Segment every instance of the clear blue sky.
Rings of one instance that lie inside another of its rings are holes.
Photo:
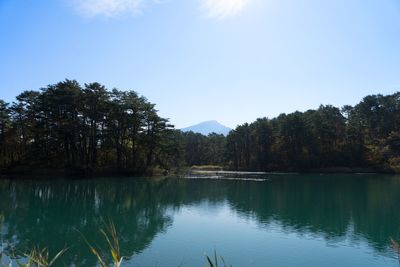
[[[210,119],[215,119],[230,127],[262,117],[273,117],[280,113],[315,108],[322,104],[340,105],[357,103],[364,95],[375,93],[390,93],[400,90],[400,0],[164,0],[0,0],[0,98],[10,101],[23,90],[35,89],[66,79],[77,79],[80,83],[97,81],[109,87],[135,90],[156,104],[162,116],[167,117],[179,128]]]

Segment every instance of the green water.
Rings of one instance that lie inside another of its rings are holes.
[[[152,267],[205,266],[204,253],[212,254],[215,248],[233,267],[246,266],[399,266],[397,258],[390,245],[390,237],[400,238],[400,177],[376,175],[267,175],[268,181],[204,179],[167,179],[163,180],[137,179],[107,179],[68,181],[58,181],[0,180],[0,213],[5,217],[1,235],[2,249],[9,254],[13,251],[25,251],[35,245],[46,246],[52,253],[67,246],[70,250],[60,259],[59,266],[96,266],[96,260],[91,254],[79,231],[90,241],[101,247],[106,247],[103,238],[99,231],[103,224],[103,218],[113,218],[120,238],[122,254],[127,257],[125,266]]]

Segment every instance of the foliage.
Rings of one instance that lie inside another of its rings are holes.
[[[107,90],[104,86],[98,83],[92,83],[82,86],[74,80],[66,80],[37,91],[26,91],[17,96],[15,101],[11,105],[0,100],[0,171],[20,170],[28,172],[33,169],[60,169],[69,170],[72,174],[102,171],[135,174],[152,174],[155,169],[166,174],[174,170],[180,170],[183,166],[206,165],[223,166],[233,170],[264,171],[303,171],[343,167],[350,169],[368,168],[381,171],[400,172],[400,92],[390,95],[370,95],[354,106],[345,106],[340,109],[330,105],[321,105],[318,109],[279,115],[275,118],[261,118],[252,123],[240,125],[230,132],[227,137],[213,133],[207,136],[191,132],[183,133],[169,124],[168,120],[160,117],[154,105],[134,91]]]
[[[100,230],[100,231],[104,237],[107,242],[108,246],[111,256],[114,267],[120,267],[124,259],[121,255],[120,250],[120,245],[116,229],[114,224],[111,220],[103,229]],[[84,238],[90,249],[93,255],[95,255],[101,267],[105,267],[109,266],[108,261],[108,257],[103,254],[101,250],[97,248],[93,245],[89,243],[85,237]]]
[[[179,150],[181,146],[172,125],[166,119],[159,117],[154,105],[133,91],[120,91],[116,89],[109,91],[103,86],[98,83],[85,84],[83,87],[74,80],[66,80],[37,91],[26,91],[17,96],[15,101],[10,105],[0,100],[0,169],[25,169],[29,170],[33,168],[44,169],[68,169],[72,172],[90,172],[94,170],[113,170],[124,171],[132,173],[150,173],[155,166],[162,165],[166,170],[180,164],[180,155]]]
[[[207,136],[197,133],[190,132],[182,133],[182,137],[184,145],[185,157],[185,161],[189,166],[202,165],[223,165],[225,162],[225,153],[226,139],[223,135],[219,134],[212,133]]]
[[[316,110],[309,110],[305,112],[296,112],[289,114],[282,114],[273,119],[263,118],[249,124],[240,125],[228,135],[226,151],[227,161],[231,169],[238,170],[268,171],[275,170],[304,170],[341,167],[353,168],[357,167],[379,169],[377,170],[400,172],[399,162],[400,152],[400,92],[388,96],[377,95],[367,96],[358,104],[354,106],[346,106],[341,109],[331,106],[321,106]]]

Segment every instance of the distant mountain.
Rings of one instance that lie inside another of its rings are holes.
[[[202,135],[207,135],[211,133],[224,134],[226,137],[231,130],[230,128],[225,126],[214,120],[210,120],[212,121],[207,121],[188,127],[180,129],[184,132],[188,132],[191,131],[197,133],[204,134]]]

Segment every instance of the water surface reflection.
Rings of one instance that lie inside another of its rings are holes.
[[[2,235],[4,242],[9,245],[8,250],[24,251],[34,245],[47,246],[52,251],[60,250],[66,246],[71,247],[62,259],[67,266],[96,266],[96,260],[89,252],[87,246],[78,233],[77,230],[90,240],[106,247],[98,230],[103,226],[103,218],[113,218],[121,241],[122,254],[130,257],[143,253],[163,258],[150,247],[160,247],[163,241],[159,237],[170,232],[178,241],[185,231],[201,231],[203,236],[219,235],[212,226],[198,225],[204,216],[218,216],[227,227],[236,220],[240,219],[248,223],[243,226],[243,233],[234,233],[222,238],[240,242],[244,237],[245,228],[255,226],[259,232],[278,231],[280,235],[289,237],[294,234],[301,239],[322,240],[325,247],[340,245],[345,241],[352,247],[367,246],[373,249],[379,260],[392,267],[394,255],[391,251],[389,236],[400,238],[400,177],[376,175],[365,176],[349,175],[269,175],[265,182],[235,180],[201,179],[106,179],[82,181],[54,181],[0,180],[0,214],[4,215],[5,220]],[[203,250],[213,249],[214,244],[194,240],[185,246],[207,246]],[[166,250],[173,250],[174,244],[166,244]],[[181,251],[175,258],[185,257],[185,251]],[[264,243],[261,239],[260,244],[260,250]],[[204,260],[200,254],[198,260]],[[286,266],[294,266],[287,262]],[[213,227],[218,228],[217,222]]]

